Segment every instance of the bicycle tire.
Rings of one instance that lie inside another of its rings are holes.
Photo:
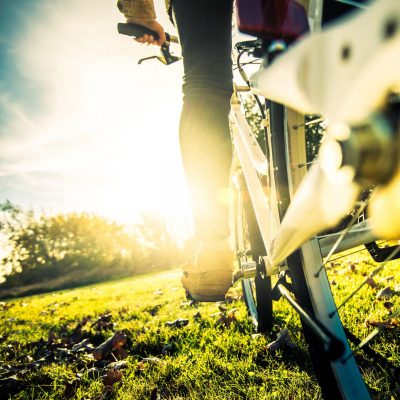
[[[263,242],[261,236],[247,188],[245,180],[240,170],[233,171],[234,189],[234,220],[235,250],[239,267],[240,270],[244,262],[253,261],[259,265],[260,258],[266,255],[265,247]],[[267,332],[271,330],[273,326],[272,310],[272,295],[271,278],[262,273],[259,268],[256,277],[242,280],[242,286],[243,298],[247,308],[248,312],[259,332]]]
[[[317,240],[311,239],[286,259],[292,285],[293,293],[299,304],[341,340],[348,355],[351,351],[342,323],[338,314],[330,315],[336,308],[327,276],[324,270],[317,277],[315,273],[322,264],[322,256]],[[298,171],[297,166],[306,163],[305,140],[304,132],[297,129],[294,135],[291,127],[297,127],[302,126],[301,117],[280,104],[268,102],[268,110],[270,117],[271,145],[278,202],[279,217],[282,219],[288,207],[292,196],[302,176],[294,176]],[[344,364],[342,360],[331,361],[322,344],[313,332],[302,320],[302,324],[304,336],[317,379],[321,388],[322,394],[325,399],[366,399],[370,398],[369,394],[354,357],[350,357]],[[288,123],[289,118],[296,119],[296,123]],[[299,145],[302,141],[304,148],[299,150]]]

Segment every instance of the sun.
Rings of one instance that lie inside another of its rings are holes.
[[[171,71],[160,65],[150,65],[146,68],[136,67],[132,73],[132,61],[127,61],[128,65],[104,61],[96,63],[99,67],[84,74],[81,84],[81,97],[82,107],[85,111],[85,118],[96,123],[96,131],[101,133],[95,145],[91,150],[91,158],[95,160],[90,167],[97,187],[95,204],[97,211],[120,222],[130,222],[138,218],[141,212],[152,212],[166,219],[176,226],[182,225],[182,232],[190,230],[191,218],[190,203],[181,161],[178,135],[181,104],[180,81],[180,70]],[[94,193],[85,193],[90,197],[94,197]]]

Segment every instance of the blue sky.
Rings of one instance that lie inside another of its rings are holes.
[[[142,211],[154,212],[164,216],[185,229],[190,225],[189,203],[180,161],[177,131],[181,104],[181,62],[167,68],[156,62],[137,66],[138,58],[159,53],[157,48],[142,46],[116,33],[116,24],[124,18],[118,11],[114,1],[96,0],[52,0],[2,0],[0,4],[0,201],[8,199],[24,207],[32,207],[50,212],[89,211],[126,223],[134,222]],[[162,6],[163,0],[156,4],[160,19],[173,34],[173,28],[168,22]]]

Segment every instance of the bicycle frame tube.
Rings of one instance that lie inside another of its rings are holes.
[[[267,160],[263,154],[243,114],[241,113],[240,104],[232,104],[231,118],[232,124],[232,133],[234,146],[241,165],[255,213],[265,247],[268,255],[273,239],[276,234],[278,222],[277,214],[272,210],[269,201],[265,195],[257,173],[257,165],[262,173],[267,173],[269,166]],[[268,271],[268,275],[279,272],[278,269],[275,271]]]
[[[242,140],[243,143],[254,167],[260,174],[264,175],[268,175],[269,169],[269,165],[266,157],[265,156],[251,130],[244,115],[241,111],[239,103],[231,105],[232,115],[236,122],[238,127],[240,127]]]
[[[368,221],[364,221],[350,229],[345,237],[336,248],[334,253],[338,253],[368,243],[375,241],[378,239],[372,232],[369,226]],[[341,232],[338,232],[318,238],[321,251],[323,257],[326,257],[329,253],[334,245],[336,244],[337,240],[341,234]]]

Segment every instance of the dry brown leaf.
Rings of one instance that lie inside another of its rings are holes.
[[[372,288],[374,289],[378,287],[377,283],[376,283],[372,277],[368,277],[367,281],[366,279],[366,284],[367,284]]]
[[[121,331],[117,331],[113,336],[108,339],[99,346],[93,350],[93,357],[97,360],[101,360],[107,357],[112,351],[121,349],[125,345],[127,341],[127,337],[125,333]]]
[[[202,318],[200,311],[197,311],[193,316],[194,320],[197,321],[201,320]]]
[[[348,271],[352,273],[356,272],[356,265],[355,263],[349,262],[348,265]]]
[[[102,376],[102,381],[105,386],[112,386],[116,383],[122,380],[123,375],[121,371],[118,369],[111,368],[107,370],[106,374]]]
[[[236,309],[232,309],[226,312],[222,312],[221,311],[219,320],[217,321],[217,325],[221,325],[227,327],[228,327],[233,323],[237,321],[236,314],[235,316]]]
[[[148,312],[151,316],[156,316],[158,312],[162,306],[163,305],[158,304],[153,307],[149,307],[144,310],[144,311]]]
[[[387,301],[383,303],[384,307],[388,309],[390,312],[394,306],[394,303]]]
[[[112,320],[112,316],[110,313],[106,313],[104,314],[99,316],[97,320],[91,325],[95,330],[99,331],[107,329],[113,329],[114,327],[114,323],[110,320]]]
[[[390,287],[388,286],[379,291],[376,296],[376,299],[387,299],[392,297],[393,295],[393,293]]]
[[[395,318],[384,321],[379,321],[372,319],[368,319],[365,321],[365,325],[368,327],[382,328],[389,329],[393,329],[399,327],[399,323],[398,319]]]

